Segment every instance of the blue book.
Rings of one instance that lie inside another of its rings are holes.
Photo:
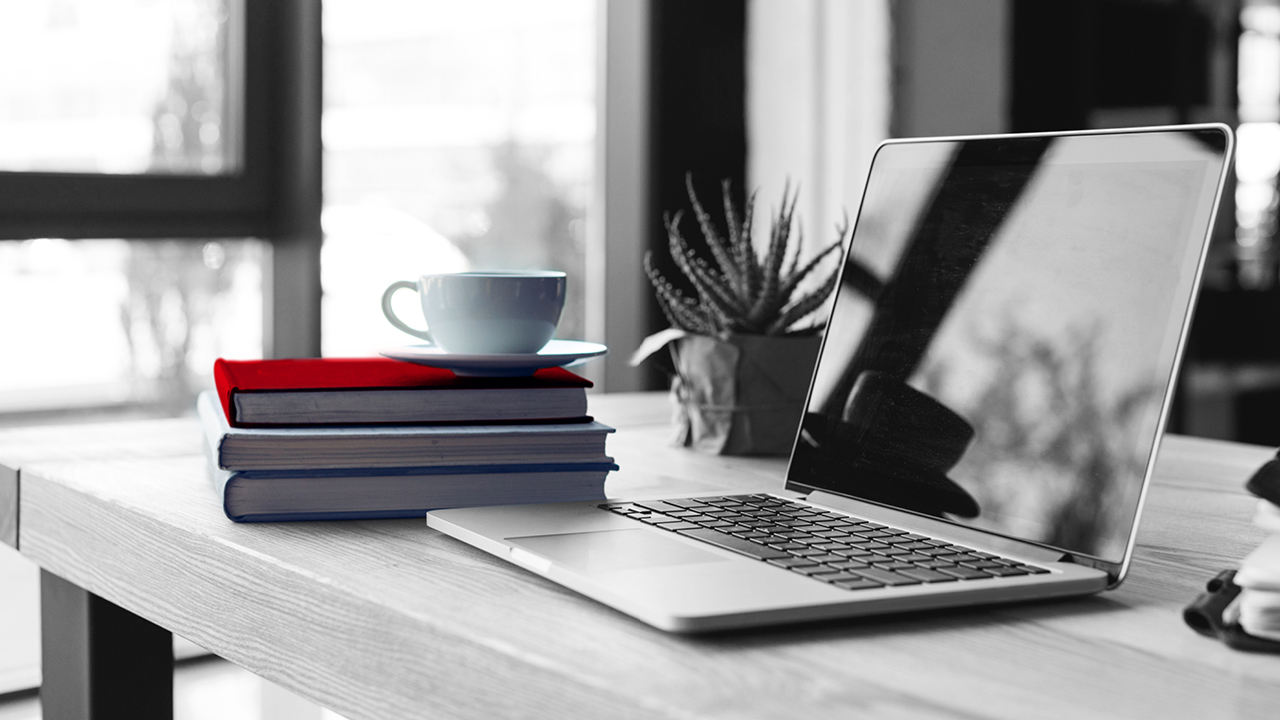
[[[196,404],[217,467],[226,470],[284,470],[356,468],[449,467],[483,465],[535,465],[575,463],[612,463],[605,453],[605,439],[614,429],[597,421],[530,424],[310,426],[304,427],[254,428],[231,427],[214,392],[204,391]]]
[[[353,468],[225,469],[218,462],[218,447],[225,430],[209,413],[222,414],[217,402],[210,394],[200,397],[199,410],[206,429],[205,452],[210,476],[227,518],[237,522],[252,522],[394,518],[422,518],[428,509],[604,499],[604,482],[609,472],[618,468],[609,457],[579,462],[537,462]]]
[[[209,465],[214,486],[227,517],[236,522],[253,522],[395,518],[422,518],[429,509],[604,499],[604,482],[609,471],[618,469],[612,462],[566,464],[356,469],[340,471],[228,471]]]

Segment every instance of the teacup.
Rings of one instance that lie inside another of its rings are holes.
[[[474,272],[423,275],[416,281],[396,281],[386,289],[382,297],[382,311],[392,325],[404,332],[433,343],[452,354],[532,354],[543,348],[555,333],[564,305],[567,275],[557,271],[478,271]],[[397,317],[391,305],[391,297],[400,289],[412,289],[418,292],[427,329],[423,330],[412,327]]]

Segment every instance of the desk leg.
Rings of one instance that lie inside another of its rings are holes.
[[[41,570],[42,664],[43,681],[40,694],[44,720],[106,720],[116,718],[143,720],[173,720],[173,658],[171,633],[156,625],[49,572]]]

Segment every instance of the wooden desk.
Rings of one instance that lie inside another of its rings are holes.
[[[1149,499],[1130,578],[1118,591],[1071,601],[915,614],[688,638],[660,632],[428,529],[422,521],[235,525],[220,514],[200,458],[179,445],[169,454],[162,438],[196,438],[195,422],[180,420],[118,442],[112,457],[88,457],[96,432],[130,433],[131,426],[0,432],[0,463],[20,461],[20,481],[0,472],[0,528],[9,527],[18,496],[17,545],[46,570],[350,718],[546,718],[1101,717],[1272,717],[1280,703],[1280,657],[1239,653],[1189,631],[1179,612],[1216,571],[1231,566],[1264,536],[1249,523],[1254,502],[1240,488],[1248,473],[1271,453],[1265,448],[1178,437],[1167,438]],[[621,468],[608,482],[610,495],[717,490],[725,483],[763,490],[780,482],[784,461],[706,457],[669,446],[668,405],[660,395],[592,396],[592,414],[620,430],[608,443]],[[38,441],[62,447],[58,453],[23,453]]]

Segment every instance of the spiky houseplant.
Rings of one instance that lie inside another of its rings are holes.
[[[773,220],[765,253],[759,257],[751,239],[755,198],[752,194],[741,213],[734,207],[728,180],[721,184],[727,234],[722,235],[694,191],[691,179],[686,178],[686,187],[698,224],[715,265],[696,253],[681,233],[682,210],[664,218],[671,257],[696,294],[690,297],[663,276],[653,262],[652,252],[645,255],[645,270],[654,287],[658,303],[672,326],[689,332],[723,338],[733,334],[764,335],[773,336],[815,332],[823,326],[821,321],[803,327],[797,324],[822,306],[833,290],[839,276],[836,266],[819,285],[805,290],[801,285],[830,254],[838,254],[846,227],[838,228],[838,238],[801,267],[802,233],[792,233],[797,194],[784,187],[781,207]]]
[[[678,288],[656,268],[652,254],[645,255],[645,268],[661,307],[672,327],[647,339],[635,359],[669,347],[674,370],[672,389],[677,408],[678,442],[700,450],[724,454],[787,454],[801,416],[823,322],[809,320],[834,291],[840,273],[838,265],[821,279],[815,274],[829,255],[838,257],[845,228],[838,228],[840,237],[802,265],[802,237],[798,228],[793,232],[797,194],[785,188],[781,206],[771,224],[768,243],[759,254],[752,241],[754,194],[740,211],[733,203],[728,182],[721,184],[725,225],[722,233],[686,178],[687,192],[710,258],[696,252],[681,232],[682,211],[664,218],[670,255],[693,293]]]

